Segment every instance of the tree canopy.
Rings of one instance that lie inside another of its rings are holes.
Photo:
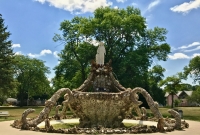
[[[19,84],[17,88],[18,97],[23,105],[23,100],[31,97],[40,95],[45,94],[47,95],[51,93],[50,83],[47,78],[46,75],[47,74],[50,72],[48,67],[45,66],[43,61],[34,58],[30,58],[27,56],[21,55],[17,55],[16,54],[15,59],[17,62],[17,64],[15,66],[15,78],[18,82]]]
[[[186,65],[184,68],[184,73],[188,76],[192,77],[194,81],[195,82],[199,82],[200,85],[200,56],[197,56],[192,59],[190,61],[187,67]]]
[[[160,65],[156,65],[152,67],[153,68],[149,70],[148,73],[148,82],[149,92],[154,100],[155,100],[161,104],[164,105],[164,101],[166,101],[162,99],[164,99],[164,93],[162,89],[158,86],[159,82],[163,80],[164,76],[165,69],[161,66]]]
[[[105,62],[108,62],[111,58],[112,62],[113,71],[120,83],[124,86],[133,88],[139,86],[144,88],[148,88],[148,70],[152,63],[154,59],[163,60],[165,61],[167,58],[167,54],[170,53],[170,46],[166,42],[166,36],[167,30],[163,28],[156,27],[152,29],[147,29],[146,25],[146,21],[144,17],[142,17],[139,9],[132,7],[128,7],[125,9],[116,9],[109,7],[102,7],[95,10],[93,16],[88,18],[84,17],[75,17],[71,20],[66,20],[61,23],[60,28],[62,35],[56,34],[54,37],[54,41],[60,41],[64,43],[65,47],[59,55],[60,57],[60,64],[55,67],[55,71],[56,75],[54,79],[54,84],[55,88],[61,87],[61,83],[65,82],[63,87],[75,88],[82,84],[87,77],[87,73],[89,72],[88,68],[92,59],[95,59],[96,50],[97,48],[92,44],[92,40],[101,41],[104,43],[106,50]]]
[[[200,86],[196,86],[196,89],[195,89],[190,97],[188,97],[188,99],[190,102],[197,103],[199,106],[200,104]]]
[[[0,15],[0,95],[9,95],[15,89],[16,83],[14,80],[13,76],[14,74],[14,70],[13,66],[15,62],[14,59],[14,55],[12,47],[12,43],[11,40],[8,39],[10,35],[10,32],[7,31],[7,27],[5,26],[4,25],[4,18],[3,20],[1,13]]]
[[[162,80],[159,82],[159,86],[164,86],[164,91],[167,92],[172,95],[172,101],[171,108],[175,107],[174,106],[174,100],[173,98],[176,93],[181,89],[183,85],[182,84],[182,80],[185,80],[186,78],[186,76],[182,73],[181,72],[177,73],[178,74],[172,76],[168,76],[166,79]]]

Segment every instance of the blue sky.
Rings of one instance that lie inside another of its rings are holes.
[[[71,20],[75,16],[83,16],[87,17],[92,15],[93,11],[100,6],[110,6],[116,8],[125,8],[131,5],[140,9],[147,22],[148,28],[152,28],[157,26],[165,28],[168,30],[167,39],[167,43],[169,43],[172,49],[171,53],[168,55],[169,59],[166,62],[154,61],[154,64],[160,64],[166,69],[165,76],[170,76],[182,71],[183,67],[189,64],[190,59],[197,55],[200,55],[200,0],[147,0],[78,0],[0,0],[0,13],[5,21],[5,25],[8,26],[8,30],[12,34],[10,38],[13,44],[14,52],[43,60],[46,66],[50,67],[52,73],[47,77],[51,78],[54,77],[54,71],[52,70],[58,63],[57,53],[61,51],[64,46],[57,43],[52,40],[54,33],[62,33],[59,31],[60,23],[65,20]],[[191,78],[186,82],[191,83]]]

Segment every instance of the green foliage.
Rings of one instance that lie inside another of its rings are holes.
[[[166,71],[165,70],[162,66],[158,65],[156,65],[150,70],[149,70],[148,74],[149,72],[149,83],[152,84],[156,83],[156,84],[162,80],[164,76],[164,74],[162,74]]]
[[[186,78],[185,74],[184,74],[180,72],[175,75],[171,76],[170,76],[163,80],[159,82],[159,86],[164,86],[164,91],[170,93],[172,95],[176,94],[181,88],[182,85],[180,84],[183,82],[180,82],[184,79],[186,79]],[[171,106],[172,108],[174,107],[174,103],[173,96],[172,97],[172,102]]]
[[[59,55],[60,57],[60,63],[59,65],[55,67],[55,72],[56,76],[53,80],[53,82],[55,89],[56,90],[60,88],[67,87],[71,89],[74,88],[76,88],[81,85],[86,78],[87,78],[87,74],[89,73],[88,66],[89,66],[89,62],[93,59],[96,53],[96,47],[91,45],[88,43],[84,42],[84,43],[76,45],[74,44],[70,44],[66,45],[64,51],[63,49]]]
[[[188,96],[188,101],[195,103],[200,104],[200,86],[198,86],[195,91],[194,90],[192,94],[189,98]]]
[[[15,62],[14,59],[14,55],[12,47],[12,42],[9,40],[8,39],[10,35],[10,32],[7,32],[7,27],[4,26],[4,21],[1,14],[0,15],[0,95],[9,96],[10,96],[15,93],[14,92],[16,85],[16,83],[14,79],[13,78],[14,71],[13,66]]]
[[[195,86],[189,85],[191,84],[183,83],[179,85],[181,86],[180,87],[179,91],[188,91],[196,89],[195,88]]]
[[[188,75],[186,76],[190,75],[190,77],[192,77],[195,83],[196,82],[198,81],[200,85],[200,56],[197,56],[195,57],[194,58],[190,60],[189,65],[184,67],[184,71],[185,75]]]
[[[164,101],[165,101],[164,97],[164,93],[162,89],[158,86],[158,83],[163,79],[164,75],[163,73],[165,72],[165,69],[163,68],[159,65],[155,65],[150,71],[149,69],[148,75],[148,79],[149,85],[148,83],[149,88],[149,92],[155,101],[156,101],[164,105]]]
[[[175,99],[174,102],[175,107],[178,107],[181,102],[179,99]]]
[[[65,47],[60,54],[60,63],[55,69],[56,73],[56,77],[54,79],[54,87],[59,88],[63,84],[59,84],[61,79],[64,83],[66,87],[75,88],[81,85],[87,76],[88,70],[90,60],[95,59],[96,47],[90,44],[92,40],[95,40],[104,42],[106,50],[105,62],[108,62],[111,58],[112,62],[113,71],[121,84],[126,87],[135,88],[133,87],[139,86],[144,88],[148,88],[148,70],[152,63],[153,59],[163,60],[167,60],[167,55],[170,51],[170,46],[165,42],[167,33],[166,29],[157,27],[153,29],[146,29],[146,23],[145,18],[141,16],[140,10],[132,7],[128,7],[125,9],[115,9],[108,7],[102,7],[95,10],[93,17],[86,18],[84,17],[74,17],[71,21],[67,20],[63,21],[61,24],[60,30],[63,32],[62,36],[57,34],[54,37],[54,41],[60,41],[65,43]]]
[[[18,98],[22,101],[26,98],[40,95],[45,94],[50,94],[51,90],[49,83],[50,85],[50,83],[47,78],[46,75],[47,74],[50,72],[48,68],[48,67],[45,66],[43,61],[33,58],[33,59],[26,56],[20,55],[16,55],[15,59],[17,62],[17,64],[15,66],[15,78],[18,82],[19,84],[17,90],[18,94]]]
[[[198,89],[199,85],[193,85],[192,88],[192,90],[194,90]]]

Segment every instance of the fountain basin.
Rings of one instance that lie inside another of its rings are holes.
[[[70,109],[71,109],[76,116],[80,118],[80,127],[94,127],[101,126],[111,128],[120,127],[123,125],[122,122],[128,112],[129,113],[132,109],[134,105],[134,104],[130,97],[131,94],[130,91],[125,91],[117,93],[97,92],[82,92],[72,91],[72,93],[71,98],[70,96],[71,101],[69,104]]]

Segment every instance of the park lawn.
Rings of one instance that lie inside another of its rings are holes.
[[[13,120],[20,119],[22,115],[22,114],[26,109],[30,108],[35,109],[35,112],[32,113],[27,116],[30,118],[36,117],[40,112],[41,112],[44,107],[45,106],[30,106],[26,107],[0,107],[0,111],[8,111],[10,115],[11,116],[6,117],[8,118],[2,117],[0,117],[0,122],[3,121]],[[55,113],[55,109],[53,108],[50,113],[50,116],[53,116]]]
[[[30,107],[0,107],[0,111],[9,111],[10,116],[5,119],[5,117],[0,117],[0,122],[3,121],[13,120],[20,119],[22,114],[26,109],[31,108],[35,109],[35,112],[28,115],[29,118],[32,118],[36,116],[41,112],[44,107],[45,106],[30,106],[32,107],[28,106]],[[183,119],[188,120],[200,121],[200,107],[179,107],[176,109],[182,110],[183,112]],[[159,108],[160,111],[164,117],[170,117],[172,116],[168,113],[168,109],[170,109],[171,108]],[[55,112],[54,108],[53,108],[50,114],[50,116],[52,116],[56,113]],[[153,115],[148,108],[148,112],[149,116],[153,116]],[[71,112],[68,112],[66,113],[71,115]]]
[[[200,107],[178,107],[175,109],[182,110],[183,112],[183,119],[188,120],[200,121]],[[171,116],[168,112],[168,110],[171,108],[159,108],[160,111],[163,116],[166,117],[168,116],[170,118]],[[148,111],[149,113],[149,110]]]

